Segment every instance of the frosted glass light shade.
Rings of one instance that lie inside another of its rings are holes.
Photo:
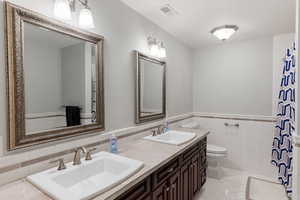
[[[152,44],[150,47],[150,53],[152,56],[159,57],[160,51],[159,46],[156,44]]]
[[[90,29],[95,28],[94,22],[91,10],[87,8],[82,8],[84,9],[81,9],[79,16],[79,25],[80,27]]]
[[[71,10],[70,5],[68,0],[55,0],[54,7],[54,16],[60,19],[67,20],[71,20],[72,16],[71,18]]]
[[[166,58],[166,49],[163,44],[163,42],[161,42],[160,45],[160,50],[159,57],[162,58]]]
[[[224,25],[226,26],[218,27],[216,28],[211,31],[212,34],[220,40],[224,41],[229,39],[238,29],[238,27],[234,25]]]

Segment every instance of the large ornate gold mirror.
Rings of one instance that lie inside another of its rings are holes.
[[[163,61],[156,58],[151,57],[136,51],[135,53],[136,55],[136,111],[135,118],[137,124],[147,122],[164,118],[166,115],[166,63]]]
[[[8,105],[9,139],[9,144],[8,149],[12,150],[56,140],[94,132],[104,130],[104,101],[103,78],[103,37],[70,26],[28,10],[9,3],[5,3],[6,21],[7,65]]]

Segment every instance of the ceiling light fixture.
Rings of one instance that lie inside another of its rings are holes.
[[[71,20],[72,18],[72,12],[76,12],[76,0],[59,0],[55,0],[54,7],[54,14],[57,18],[65,20]],[[94,24],[93,16],[91,10],[88,5],[88,0],[77,0],[83,7],[80,11],[79,16],[79,21],[78,23],[80,27],[90,29],[95,27]]]
[[[239,27],[235,25],[225,25],[223,26],[222,26],[215,28],[211,31],[211,35],[212,34],[220,40],[224,41],[229,39],[237,30],[238,32]]]

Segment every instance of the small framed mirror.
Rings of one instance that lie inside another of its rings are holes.
[[[5,6],[6,16],[7,72],[8,97],[9,143],[8,149],[12,150],[52,141],[100,131],[104,130],[104,100],[103,77],[103,37],[70,26],[31,11],[6,2]]]
[[[138,124],[154,120],[163,119],[166,115],[166,64],[164,61],[148,56],[137,51],[135,51],[136,61],[136,114],[135,120],[137,124]]]

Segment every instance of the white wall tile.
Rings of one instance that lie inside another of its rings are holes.
[[[210,130],[210,133],[208,137],[208,144],[215,144],[227,148],[228,152],[228,157],[224,160],[223,165],[224,167],[236,169],[246,171],[255,174],[264,176],[272,179],[276,179],[276,168],[271,165],[271,153],[273,138],[274,122],[264,122],[240,120],[231,120],[211,118],[199,118],[197,117],[193,119],[199,121],[201,126]],[[239,123],[239,128],[233,127],[226,127],[224,124],[225,122],[231,124]]]

